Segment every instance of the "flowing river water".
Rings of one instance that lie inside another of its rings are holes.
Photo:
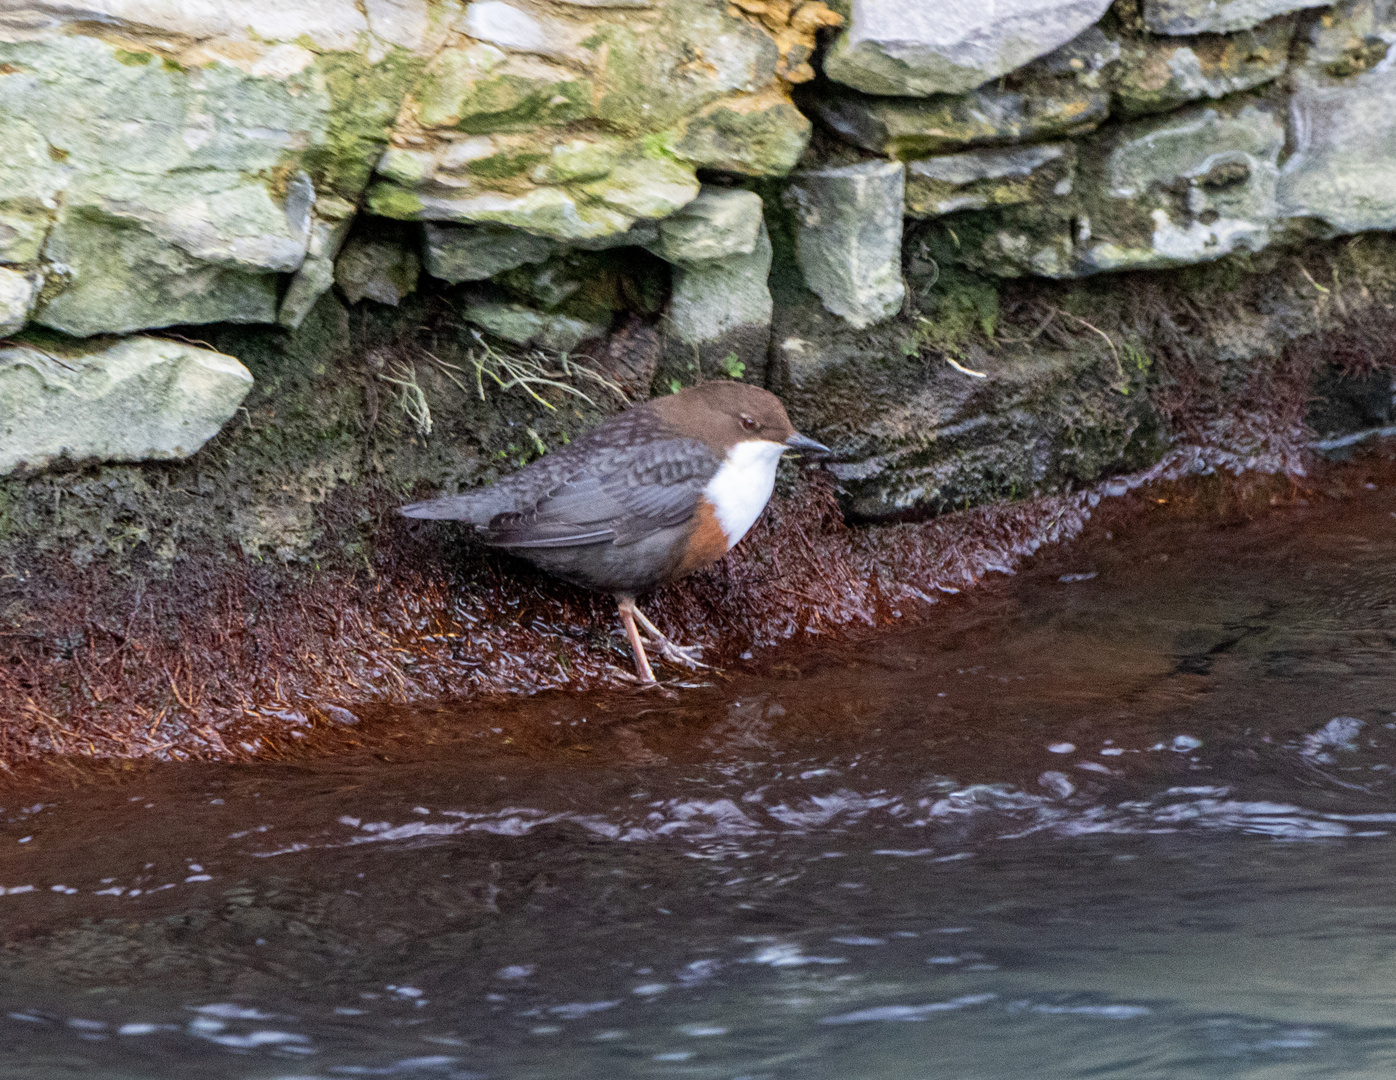
[[[1239,522],[1164,515],[1045,554],[1017,576],[936,606],[926,624],[824,649],[789,648],[672,699],[632,692],[541,696],[524,702],[385,711],[366,718],[331,755],[266,765],[173,765],[62,776],[0,792],[0,1075],[35,1080],[64,1077],[282,1080],[371,1076],[505,1080],[931,1080],[1392,1077],[1396,1061],[1396,470],[1347,475],[1348,496],[1297,501]]]

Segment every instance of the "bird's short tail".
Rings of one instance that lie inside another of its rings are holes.
[[[406,517],[420,519],[455,520],[480,524],[479,517],[484,501],[477,495],[466,494],[425,501],[399,507],[399,513]]]

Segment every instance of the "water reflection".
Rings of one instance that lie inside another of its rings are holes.
[[[360,1077],[927,1080],[1008,1077],[1373,1077],[1396,1067],[1393,770],[1396,766],[1396,476],[1391,488],[1225,528],[1168,523],[1055,554],[1011,584],[947,606],[935,626],[819,653],[791,654],[671,702],[633,695],[540,698],[531,703],[382,715],[357,727],[343,754],[326,761],[250,767],[181,766],[14,794],[0,813],[0,1064],[16,1077]]]

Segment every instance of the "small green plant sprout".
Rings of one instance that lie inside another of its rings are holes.
[[[731,352],[720,361],[718,366],[721,373],[733,380],[740,380],[745,376],[746,366],[739,358],[737,352]]]
[[[1124,342],[1121,351],[1125,359],[1130,362],[1136,372],[1143,373],[1149,372],[1152,367],[1152,360],[1150,356],[1132,342]]]

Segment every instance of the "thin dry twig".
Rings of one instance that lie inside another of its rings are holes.
[[[394,362],[387,372],[378,372],[378,378],[400,387],[399,406],[403,412],[414,424],[421,435],[425,438],[431,434],[433,424],[429,405],[425,393],[419,385],[415,366]]]
[[[477,393],[481,400],[485,400],[484,382],[487,378],[501,390],[521,389],[537,403],[550,410],[557,408],[539,394],[540,389],[551,388],[585,401],[596,409],[600,407],[589,395],[566,380],[580,375],[597,383],[623,400],[628,400],[620,387],[597,371],[574,361],[566,354],[561,354],[558,360],[562,370],[552,369],[544,365],[549,358],[546,353],[536,350],[524,357],[510,355],[491,346],[479,331],[471,330],[479,346],[468,355],[474,368]],[[437,360],[445,368],[456,367]]]
[[[1104,339],[1109,347],[1113,356],[1117,370],[1118,382],[1113,388],[1122,392],[1127,393],[1128,380],[1124,370],[1118,349],[1110,336],[1098,327],[1077,315],[1063,310],[1061,314],[1079,323]]]
[[[971,369],[957,362],[948,352],[945,356],[947,363],[956,370],[966,375],[974,378],[983,379],[989,378],[987,373]]]

